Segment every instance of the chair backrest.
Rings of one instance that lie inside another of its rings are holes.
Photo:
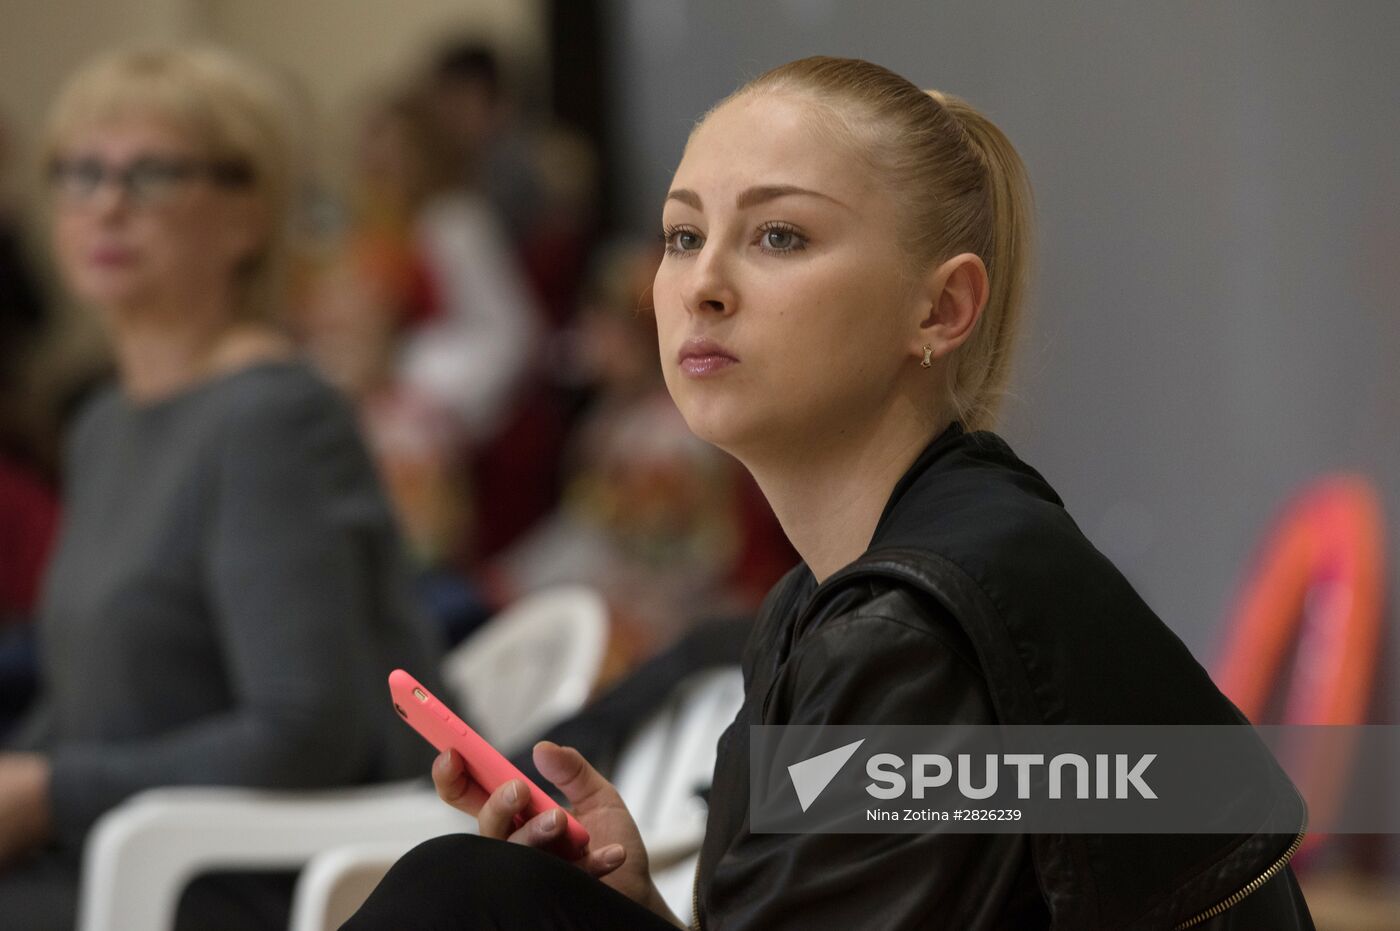
[[[683,681],[628,742],[620,758],[614,782],[637,823],[654,861],[666,859],[669,854],[684,854],[689,846],[703,838],[707,809],[697,791],[708,788],[712,780],[718,740],[742,705],[744,696],[742,673],[737,667],[726,667],[696,674]]]
[[[462,713],[473,727],[507,756],[519,750],[553,724],[577,711],[587,700],[603,660],[608,634],[607,606],[601,596],[585,586],[552,588],[520,599],[455,648],[443,661],[442,675]]]
[[[219,869],[274,870],[296,869],[320,851],[352,843],[379,842],[409,845],[443,833],[475,829],[475,820],[449,808],[416,780],[380,786],[316,791],[274,791],[221,787],[171,787],[147,790],[104,814],[93,828],[84,849],[78,926],[81,931],[122,931],[127,928],[160,931],[173,927],[180,891],[196,874]]]

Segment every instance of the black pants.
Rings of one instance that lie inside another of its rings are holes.
[[[546,929],[675,931],[674,927],[654,913],[552,854],[521,845],[460,833],[432,839],[413,849],[397,862],[361,908],[340,931],[476,931],[480,929]]]

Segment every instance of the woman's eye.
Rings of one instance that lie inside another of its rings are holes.
[[[139,160],[128,169],[128,183],[130,191],[139,200],[154,200],[165,196],[178,182],[183,176],[176,166],[152,160]]]
[[[792,233],[786,230],[780,230],[774,229],[765,233],[765,244],[771,248],[778,250],[785,250],[791,247],[795,239]]]
[[[758,243],[760,247],[766,251],[776,253],[790,253],[802,250],[806,245],[806,241],[802,235],[795,230],[785,226],[774,225],[761,229]]]
[[[681,228],[665,228],[662,234],[662,240],[667,252],[673,254],[680,254],[698,251],[703,245],[703,239],[700,234],[693,230]]]

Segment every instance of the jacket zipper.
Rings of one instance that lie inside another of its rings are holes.
[[[692,890],[692,915],[691,922],[688,927],[689,931],[702,931],[700,921],[700,913],[698,903],[698,880],[700,869],[700,861],[703,854],[703,849],[697,854],[696,867],[693,877]]]
[[[1307,829],[1306,822],[1288,848],[1261,874],[1227,898],[1206,910],[1187,920],[1176,925],[1174,931],[1190,928],[1217,916],[1238,904],[1273,878],[1284,868],[1302,844]]]

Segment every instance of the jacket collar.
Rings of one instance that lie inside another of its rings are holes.
[[[894,514],[904,500],[908,498],[918,482],[940,458],[947,454],[957,440],[965,435],[966,431],[961,422],[954,420],[931,440],[894,487],[873,533],[870,549],[883,542],[889,532]]]

